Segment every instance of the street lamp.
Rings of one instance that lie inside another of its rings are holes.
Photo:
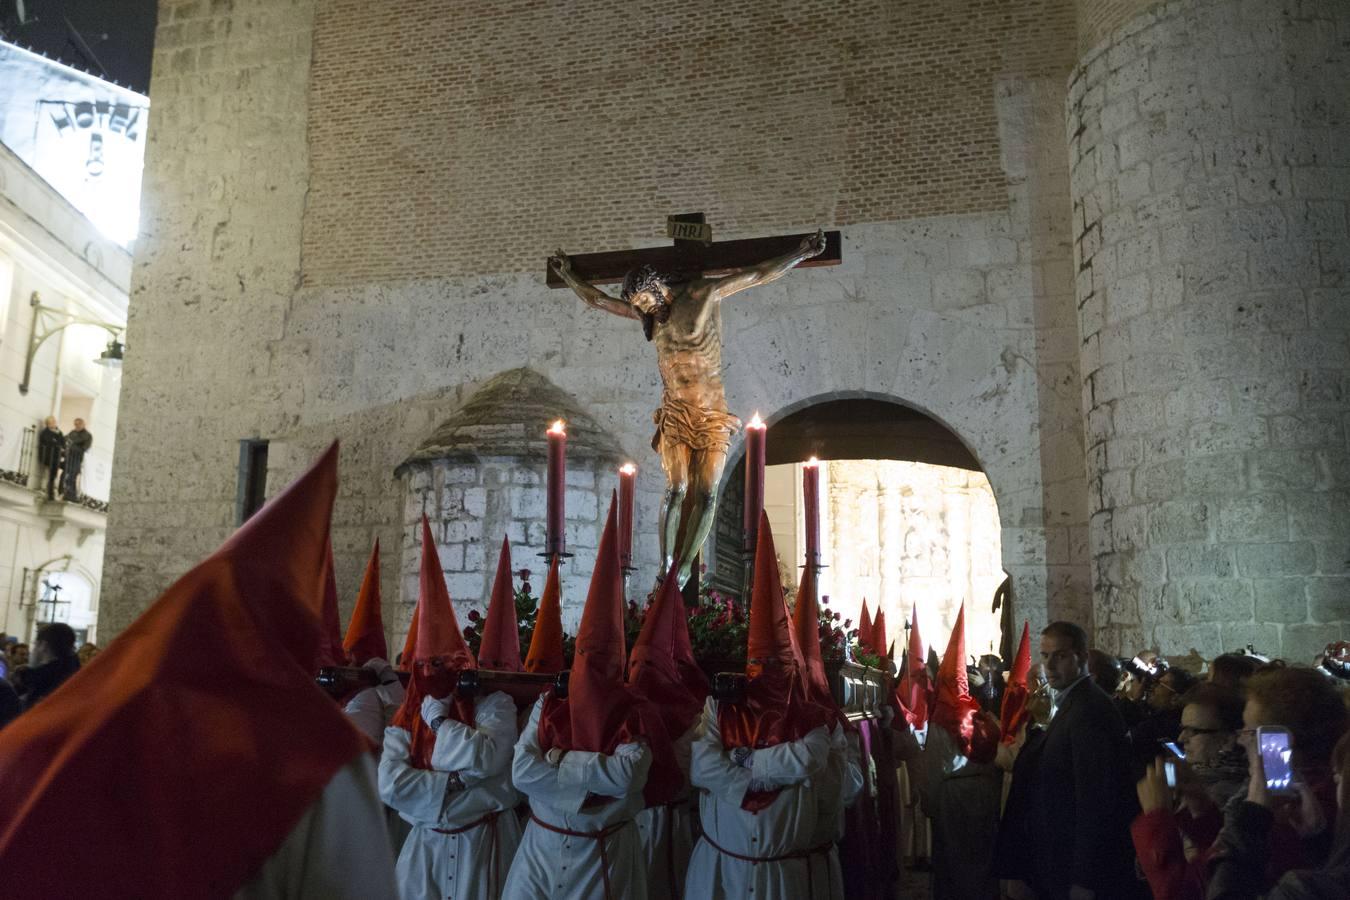
[[[124,346],[120,339],[124,327],[89,318],[77,316],[66,311],[41,305],[39,293],[35,291],[30,296],[30,306],[34,309],[34,313],[25,363],[24,376],[19,388],[20,393],[26,395],[30,385],[32,365],[37,351],[45,340],[72,325],[87,325],[103,328],[113,336],[107,347],[94,362],[105,367],[120,368],[123,362]],[[45,325],[47,330],[40,331]]]

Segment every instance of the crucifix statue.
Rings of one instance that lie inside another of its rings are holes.
[[[675,247],[569,257],[560,250],[549,261],[549,284],[571,287],[590,307],[640,322],[646,339],[655,345],[663,389],[652,446],[659,453],[668,484],[661,505],[659,535],[664,572],[679,558],[679,586],[688,582],[694,562],[715,521],[717,489],[731,441],[741,422],[727,410],[721,371],[722,331],[720,301],[736,293],[777,280],[799,264],[830,264],[839,262],[839,232],[809,234],[718,243],[678,242]],[[617,298],[595,287],[596,282],[616,281],[621,276],[623,289]],[[701,213],[681,220],[702,222]],[[688,521],[682,521],[688,497]],[[683,541],[676,547],[683,525]]]

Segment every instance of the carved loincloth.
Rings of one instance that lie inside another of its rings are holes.
[[[652,447],[659,452],[664,441],[669,440],[695,451],[706,451],[713,450],[725,452],[729,449],[731,436],[741,428],[741,421],[736,417],[722,410],[706,409],[694,403],[679,399],[666,393],[653,417],[657,429],[652,440]]]

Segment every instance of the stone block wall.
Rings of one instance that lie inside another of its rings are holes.
[[[462,462],[443,460],[413,464],[406,478],[399,601],[410,611],[417,599],[421,546],[421,521],[424,513],[430,521],[450,594],[462,625],[470,608],[485,611],[491,592],[503,536],[510,540],[513,570],[528,569],[536,597],[542,592],[548,568],[541,554],[546,548],[547,460],[538,457],[502,456]],[[613,490],[617,488],[617,474],[607,460],[569,460],[565,497],[567,553],[574,554],[559,567],[564,599],[564,629],[574,634],[588,587]]]
[[[278,376],[272,349],[284,332],[292,292],[299,280],[302,217],[309,165],[305,126],[314,4],[305,0],[163,0],[159,9],[152,78],[154,124],[147,137],[140,228],[132,274],[123,381],[112,482],[100,634],[109,639],[132,621],[172,580],[215,549],[233,531],[239,439],[274,435],[297,418],[305,400],[293,378]],[[351,580],[359,578],[360,559]]]
[[[1247,645],[1306,661],[1329,640],[1350,635],[1350,470],[1346,428],[1350,406],[1350,94],[1344,88],[1350,76],[1350,7],[1341,2],[1257,2],[1185,0],[1147,11],[1084,57],[1071,85],[1068,110],[1084,408],[1087,412],[1093,570],[1099,634],[1121,651],[1150,646],[1211,654]]]

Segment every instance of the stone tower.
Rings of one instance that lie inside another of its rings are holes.
[[[1307,660],[1350,620],[1350,467],[1346,438],[1350,395],[1350,244],[1347,240],[1347,202],[1350,198],[1350,44],[1350,6],[1340,2],[1256,2],[1189,0],[1152,6],[1086,52],[1071,80],[1068,105],[1071,175],[1097,631],[1112,646],[1194,647],[1206,656],[1249,644]]]

